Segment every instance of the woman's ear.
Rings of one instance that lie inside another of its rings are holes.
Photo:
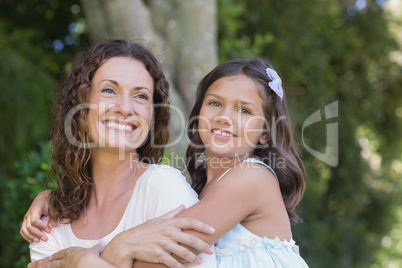
[[[260,143],[264,145],[265,143],[266,145],[271,138],[270,135],[266,132],[262,134],[259,141],[260,141]]]

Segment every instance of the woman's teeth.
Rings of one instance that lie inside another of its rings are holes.
[[[234,135],[228,132],[217,130],[212,130],[212,132],[218,135],[225,136],[229,136],[227,137],[232,136]]]
[[[107,121],[109,122],[104,122],[105,126],[107,126],[109,128],[116,129],[124,131],[132,132],[134,130],[134,126],[133,125],[125,124],[121,124],[114,122]]]

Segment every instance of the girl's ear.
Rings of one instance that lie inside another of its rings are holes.
[[[261,141],[259,142],[263,145],[268,143],[267,142],[271,139],[270,135],[266,132],[264,132],[261,136],[259,141]]]

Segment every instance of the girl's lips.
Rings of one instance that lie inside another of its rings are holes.
[[[137,127],[137,126],[130,122],[126,122],[118,120],[106,120],[101,122],[103,123],[101,124],[105,125],[106,128],[111,129],[122,132],[126,132],[130,133],[134,131]]]

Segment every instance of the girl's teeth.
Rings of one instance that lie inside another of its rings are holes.
[[[219,130],[214,130],[213,132],[216,134],[224,136],[234,136],[232,134],[227,132],[223,132]]]

